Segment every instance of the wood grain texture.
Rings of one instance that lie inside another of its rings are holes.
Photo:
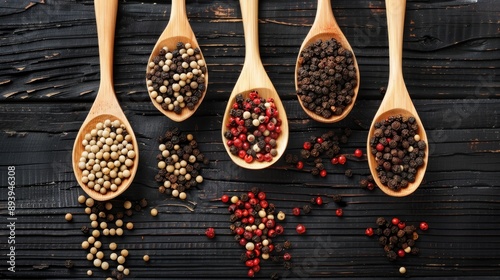
[[[133,184],[125,194],[114,200],[118,204],[125,199],[147,198],[150,206],[130,218],[136,227],[115,241],[132,252],[126,263],[131,270],[130,279],[245,279],[247,270],[239,260],[242,248],[232,240],[226,206],[218,200],[221,194],[238,194],[256,185],[266,191],[270,201],[289,215],[284,223],[286,236],[294,245],[292,251],[295,266],[290,272],[271,262],[265,262],[256,278],[268,279],[272,272],[280,272],[284,279],[328,279],[337,278],[370,279],[400,278],[399,267],[406,266],[408,277],[416,279],[498,279],[500,258],[500,110],[498,67],[500,63],[499,8],[495,0],[469,1],[408,1],[403,40],[403,75],[415,106],[428,132],[430,155],[424,182],[414,194],[403,198],[391,198],[377,190],[372,192],[359,188],[358,180],[369,173],[366,160],[349,160],[346,166],[327,165],[328,177],[320,178],[288,166],[283,159],[265,170],[248,170],[235,166],[228,157],[221,142],[220,129],[227,100],[241,70],[245,52],[241,14],[237,1],[187,1],[187,14],[211,71],[207,96],[197,112],[185,122],[173,123],[152,106],[144,82],[144,69],[154,44],[168,22],[170,3],[148,1],[120,1],[115,43],[114,78],[117,96],[139,142],[141,165]],[[93,1],[47,0],[27,1],[9,0],[0,2],[0,239],[0,279],[87,279],[86,270],[92,268],[79,244],[85,239],[79,228],[89,223],[77,198],[82,192],[75,179],[71,167],[71,149],[78,130],[88,112],[99,88],[99,63]],[[316,1],[270,1],[259,1],[259,38],[262,61],[287,110],[290,133],[287,153],[298,154],[304,140],[332,129],[350,128],[353,132],[347,144],[341,146],[344,153],[349,154],[356,148],[364,147],[370,123],[382,99],[379,88],[386,87],[388,78],[388,48],[384,1],[332,1],[335,18],[354,49],[360,69],[361,83],[358,99],[350,115],[335,125],[322,124],[309,119],[301,109],[294,92],[293,74],[298,50],[313,22],[316,10]],[[188,201],[182,202],[159,193],[154,178],[156,171],[157,137],[173,126],[193,133],[211,163],[203,169],[204,184],[188,192]],[[376,241],[365,236],[364,231],[379,216],[398,216],[413,224],[426,220],[431,228],[416,241],[422,253],[394,263],[389,262]],[[7,272],[7,166],[16,166],[16,273]],[[323,195],[327,204],[300,218],[291,217],[291,208],[303,205],[316,195]],[[336,205],[331,201],[332,194],[342,194],[346,203],[342,219],[335,216]],[[308,232],[304,237],[296,235],[294,229],[298,221],[306,225]],[[204,235],[205,227],[216,228],[217,238],[209,241]],[[94,278],[103,279],[111,274],[95,270]],[[150,217],[149,209],[154,206],[161,211],[157,217]],[[65,222],[64,215],[70,211],[75,216],[72,223]],[[71,270],[63,266],[68,258],[76,263]],[[353,178],[344,177],[345,168],[353,169]],[[149,264],[141,261],[144,254],[152,256]]]

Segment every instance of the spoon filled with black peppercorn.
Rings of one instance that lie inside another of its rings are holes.
[[[249,169],[263,169],[273,164],[284,154],[288,141],[288,122],[286,113],[280,98],[264,68],[260,57],[258,35],[258,0],[240,0],[245,42],[245,58],[241,72],[230,96],[224,113],[222,125],[222,139],[227,152],[233,162],[242,167]]]
[[[169,22],[157,41],[149,58],[146,73],[146,83],[149,95],[154,106],[167,117],[174,121],[179,122],[184,121],[194,114],[201,104],[206,94],[208,83],[208,72],[205,60],[201,51],[195,35],[190,25],[187,17],[185,0],[172,0],[171,10]]]
[[[124,192],[131,184],[137,172],[139,159],[138,144],[131,126],[119,105],[113,86],[113,61],[114,39],[118,4],[118,0],[94,0],[98,38],[100,70],[101,75],[98,93],[94,102],[76,137],[72,153],[73,170],[78,183],[87,194],[95,200],[104,201],[114,198]]]
[[[368,136],[367,145],[367,153],[370,170],[375,182],[382,191],[391,196],[406,196],[414,192],[421,184],[427,167],[429,150],[426,133],[423,125],[412,102],[404,81],[402,71],[402,49],[404,20],[406,0],[385,0],[386,8],[388,29],[389,51],[389,79],[386,93],[380,106],[374,117]]]
[[[353,51],[347,39],[342,32],[335,19],[333,14],[330,0],[318,0],[317,12],[312,26],[300,48],[295,70],[295,84],[297,96],[300,104],[304,111],[314,120],[324,123],[332,123],[340,121],[347,116],[353,107],[358,94],[360,78],[357,62]]]

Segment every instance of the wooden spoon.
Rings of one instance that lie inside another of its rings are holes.
[[[374,118],[368,135],[367,146],[367,151],[369,167],[376,183],[382,191],[391,196],[406,196],[414,192],[420,185],[424,176],[427,167],[429,150],[428,147],[428,141],[424,127],[411,100],[410,96],[405,85],[402,72],[402,48],[404,20],[406,0],[386,0],[386,8],[388,29],[389,49],[389,79],[386,93],[380,106]],[[409,184],[407,187],[397,191],[392,190],[381,183],[377,175],[377,163],[373,154],[371,154],[370,139],[374,133],[374,124],[395,115],[410,116],[414,117],[419,127],[418,133],[421,139],[427,143],[425,151],[424,164],[418,170],[415,176],[415,181]]]
[[[242,70],[230,96],[224,113],[222,127],[222,139],[227,152],[234,163],[242,167],[249,169],[263,169],[275,163],[283,154],[288,143],[288,122],[285,110],[278,94],[264,68],[260,57],[258,35],[258,0],[240,0],[239,2],[241,7],[245,41],[245,58]],[[279,117],[282,121],[281,132],[277,140],[277,145],[278,155],[274,157],[271,162],[259,162],[255,161],[248,163],[237,156],[230,153],[230,149],[226,142],[227,140],[224,136],[230,117],[230,111],[237,95],[241,93],[245,94],[253,90],[257,91],[262,98],[273,98],[276,106],[279,113]]]
[[[99,50],[100,71],[101,75],[100,86],[95,100],[89,112],[78,133],[74,144],[72,157],[74,173],[79,184],[86,193],[95,200],[103,201],[111,199],[121,194],[130,186],[137,171],[139,159],[138,145],[133,131],[116,98],[113,83],[113,62],[114,40],[118,0],[94,0],[97,27]],[[97,123],[105,121],[107,119],[112,121],[118,120],[125,125],[127,133],[132,136],[132,142],[136,155],[133,161],[133,166],[129,168],[131,174],[129,178],[124,178],[116,191],[109,191],[104,195],[88,187],[82,180],[82,171],[78,167],[78,163],[84,149],[82,142],[86,134],[96,127]]]
[[[295,70],[295,87],[298,91],[298,72],[301,65],[299,62],[299,58],[304,48],[319,40],[329,40],[333,38],[340,42],[344,49],[351,51],[354,62],[354,65],[356,69],[357,85],[354,89],[354,95],[352,98],[352,102],[346,106],[341,115],[333,115],[327,119],[306,108],[298,95],[299,102],[304,111],[313,119],[319,122],[326,123],[332,123],[337,122],[345,118],[349,113],[353,107],[357,97],[360,83],[360,77],[359,68],[353,51],[347,39],[342,32],[335,19],[333,14],[330,0],[318,0],[317,10],[315,19],[311,28],[303,42],[300,48]]]
[[[166,46],[170,50],[175,50],[178,42],[186,43],[190,43],[193,49],[196,48],[200,48],[194,33],[190,25],[187,17],[185,0],[172,0],[171,10],[169,22],[157,41],[148,60],[148,64],[159,54],[159,50]],[[164,110],[158,102],[150,96],[152,102],[155,107],[166,116],[172,120],[177,122],[181,122],[187,119],[194,114],[201,104],[206,94],[208,83],[208,69],[205,74],[205,89],[193,110],[189,110],[188,108],[183,108],[180,114],[175,113],[174,111]],[[202,53],[200,52],[203,60],[205,61]],[[148,66],[146,71],[148,73]]]

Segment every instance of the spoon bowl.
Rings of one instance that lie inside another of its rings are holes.
[[[195,35],[190,25],[187,17],[185,0],[172,0],[171,12],[169,21],[165,29],[160,36],[157,41],[148,60],[148,65],[159,53],[162,48],[166,47],[170,50],[175,50],[178,42],[186,43],[190,43],[193,49],[200,48]],[[181,122],[187,119],[195,113],[201,104],[206,94],[208,83],[208,70],[204,73],[205,80],[204,85],[205,85],[204,89],[199,100],[195,105],[193,109],[183,108],[180,114],[170,110],[166,110],[162,108],[161,104],[156,101],[151,95],[149,95],[154,106],[167,117],[176,122]],[[200,49],[200,54],[204,62],[205,59]],[[146,70],[147,74],[149,70],[149,65]]]
[[[124,192],[131,184],[137,172],[139,161],[139,154],[137,141],[131,126],[126,117],[121,109],[115,94],[113,83],[113,56],[114,38],[118,0],[94,0],[98,36],[99,48],[100,71],[101,75],[100,85],[97,96],[75,139],[72,154],[72,158],[73,170],[78,183],[87,194],[94,199],[100,201],[104,201],[112,199]],[[122,183],[118,187],[116,191],[109,191],[103,194],[88,187],[82,180],[82,171],[78,166],[79,160],[85,148],[82,144],[86,134],[96,127],[97,123],[106,121],[104,120],[117,120],[124,125],[127,133],[131,136],[134,149],[136,155],[133,159],[133,164],[129,169],[131,175],[127,178],[122,179]]]
[[[264,68],[259,54],[258,31],[258,0],[240,0],[245,40],[245,58],[242,70],[230,96],[224,113],[222,125],[222,140],[226,150],[232,161],[243,168],[252,169],[263,169],[273,164],[284,154],[288,141],[289,134],[288,122],[285,110],[278,94]],[[277,139],[277,156],[274,156],[271,161],[262,161],[264,162],[255,161],[248,163],[243,159],[231,153],[224,134],[227,128],[229,122],[231,109],[237,95],[242,94],[244,95],[251,91],[257,91],[260,97],[273,99],[282,122],[281,127],[281,132]]]
[[[427,167],[429,150],[427,136],[423,125],[412,102],[404,81],[402,71],[402,50],[404,19],[406,0],[386,0],[389,46],[389,65],[390,69],[387,90],[380,106],[374,117],[368,136],[367,145],[367,154],[370,171],[378,187],[385,193],[391,196],[399,197],[406,196],[414,192],[418,188],[422,181]],[[374,134],[375,128],[375,123],[379,122],[396,115],[400,115],[404,117],[414,117],[418,126],[418,133],[421,139],[427,143],[425,150],[425,156],[423,161],[423,165],[418,168],[414,181],[409,183],[407,187],[396,191],[391,189],[381,183],[378,177],[376,157],[371,153],[370,137]]]
[[[354,92],[351,103],[346,106],[341,115],[333,115],[328,118],[321,116],[306,108],[298,94],[299,103],[307,115],[318,122],[327,123],[332,123],[337,122],[345,118],[352,109],[356,100],[359,91],[360,77],[359,69],[355,55],[347,39],[342,32],[335,19],[333,14],[330,0],[318,0],[317,12],[312,26],[305,38],[300,48],[295,69],[295,87],[297,91],[299,88],[298,73],[301,66],[300,59],[301,54],[305,48],[319,40],[325,41],[333,38],[334,39],[341,44],[344,49],[348,50],[352,53],[353,63],[356,70],[357,83],[353,90]]]

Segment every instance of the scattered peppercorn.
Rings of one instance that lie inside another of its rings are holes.
[[[67,221],[71,221],[73,218],[72,214],[71,213],[67,213],[65,216],[65,220]]]
[[[341,115],[345,111],[347,107],[353,105],[354,90],[358,84],[356,69],[354,65],[354,56],[352,52],[344,48],[341,43],[333,38],[329,40],[319,40],[305,47],[299,56],[299,65],[297,81],[298,88],[297,94],[305,108],[324,118]]]
[[[343,216],[343,209],[341,208],[336,209],[336,213],[335,211],[336,216],[340,217]]]
[[[414,182],[418,169],[424,164],[425,152],[427,144],[418,134],[419,130],[418,124],[413,116],[405,117],[401,115],[395,115],[374,124],[374,131],[370,138],[371,154],[375,157],[377,164],[377,175],[381,183],[393,190],[397,191],[408,186],[408,184]]]
[[[421,222],[419,226],[421,230],[425,231],[428,230],[428,224],[425,222]]]
[[[163,135],[158,138],[159,148],[160,153],[156,157],[158,162],[157,164],[159,171],[155,177],[155,181],[160,184],[159,189],[160,193],[165,193],[183,200],[187,198],[187,190],[197,186],[203,182],[203,176],[201,175],[202,167],[208,165],[209,161],[199,149],[198,144],[193,135],[182,132],[177,128],[170,128]]]
[[[296,232],[299,234],[304,234],[306,232],[306,228],[305,226],[301,224],[297,224],[296,227]]]
[[[208,238],[213,239],[215,236],[215,229],[211,227],[209,229],[208,227],[205,231],[205,234]]]

